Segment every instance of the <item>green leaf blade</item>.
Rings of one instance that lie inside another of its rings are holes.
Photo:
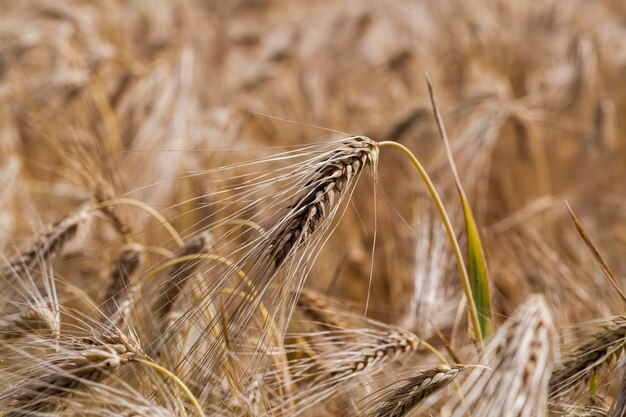
[[[468,259],[468,265],[472,294],[477,308],[482,335],[485,339],[489,339],[493,332],[493,326],[491,302],[491,296],[489,278],[485,256],[481,241],[471,208],[460,185],[457,185],[462,203],[466,226]]]

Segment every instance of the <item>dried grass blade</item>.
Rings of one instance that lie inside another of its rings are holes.
[[[624,302],[626,303],[626,296],[620,287],[608,265],[591,239],[584,229],[580,221],[574,213],[568,202],[566,202],[566,206],[578,232],[600,266],[601,270]]]
[[[478,230],[469,202],[463,189],[453,157],[442,117],[437,106],[431,81],[427,74],[426,79],[428,86],[431,103],[441,137],[444,143],[446,153],[454,178],[455,182],[462,205],[466,227],[466,231],[468,243],[468,269],[473,298],[476,305],[482,335],[484,339],[489,339],[493,332],[493,324],[491,304],[491,296],[489,278],[484,251]]]

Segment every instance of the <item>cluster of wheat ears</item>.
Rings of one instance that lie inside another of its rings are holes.
[[[626,10],[618,0],[578,6],[553,0],[530,5],[503,0],[422,2],[382,2],[180,1],[0,1],[0,416],[164,416],[472,416],[476,417],[587,416],[626,417],[626,327],[624,283],[626,243],[624,190],[626,121],[615,116],[626,111]],[[351,136],[329,127],[365,133]]]

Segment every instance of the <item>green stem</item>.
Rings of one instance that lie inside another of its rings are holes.
[[[453,251],[461,277],[464,293],[467,300],[470,318],[475,339],[480,349],[482,349],[484,345],[481,329],[479,323],[477,309],[472,294],[469,277],[464,263],[463,258],[452,224],[436,189],[425,170],[419,161],[411,151],[403,145],[394,141],[383,141],[378,143],[379,147],[387,146],[394,147],[400,150],[410,159],[422,178],[435,204],[442,219],[450,242],[452,246]]]

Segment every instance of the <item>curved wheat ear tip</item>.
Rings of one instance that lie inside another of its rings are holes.
[[[23,276],[38,263],[54,258],[72,238],[76,235],[80,225],[89,217],[89,212],[84,210],[68,216],[56,222],[49,226],[47,232],[42,236],[27,250],[21,253],[5,267],[0,270],[0,277],[5,277],[10,275]]]
[[[182,291],[188,279],[195,270],[199,262],[199,259],[192,259],[178,264],[171,269],[165,282],[164,287],[155,307],[155,312],[161,320],[166,317],[173,307],[179,295]],[[175,253],[175,258],[205,253],[208,253],[213,242],[213,236],[208,232],[203,232],[190,240]]]
[[[376,142],[366,137],[358,136],[347,140],[339,147],[329,153],[327,158],[319,162],[317,167],[305,185],[300,197],[290,206],[290,212],[280,220],[280,225],[271,239],[270,248],[270,256],[278,268],[292,254],[313,234],[320,224],[335,207],[335,203],[353,184],[353,179],[358,177],[362,172],[365,166],[375,166],[378,159],[378,146]]]
[[[550,379],[549,390],[549,394],[551,398],[562,396],[572,392],[578,386],[580,382],[584,381],[593,374],[593,372],[609,361],[618,358],[626,345],[626,317],[621,316],[613,320],[608,324],[599,332],[591,336],[591,338],[581,344],[577,350],[571,354],[569,358],[561,363]]]
[[[53,411],[59,407],[59,402],[65,397],[86,387],[91,383],[97,383],[124,364],[128,363],[130,357],[126,354],[120,354],[113,348],[107,350],[101,349],[89,349],[81,351],[72,352],[67,359],[55,364],[50,364],[51,372],[39,377],[32,377],[11,389],[7,396],[9,400],[4,417],[19,417],[30,416]]]
[[[124,304],[124,300],[128,298],[129,294],[128,288],[132,277],[139,269],[143,263],[144,251],[142,246],[137,244],[131,244],[126,246],[122,249],[109,274],[110,283],[106,291],[104,311],[108,314],[113,314]]]
[[[30,333],[41,332],[45,333],[48,337],[59,337],[60,328],[59,317],[50,306],[42,305],[29,305],[22,311],[0,318],[0,340],[10,340],[18,338]]]
[[[399,417],[404,416],[422,403],[428,398],[446,386],[456,378],[464,366],[456,365],[449,365],[439,364],[432,368],[418,373],[417,375],[407,379],[403,385],[392,391],[383,397],[380,402],[380,406],[370,415],[373,417]]]
[[[485,349],[483,361],[491,370],[476,369],[471,372],[462,386],[464,400],[454,397],[447,406],[451,408],[451,417],[465,417],[470,411],[473,416],[490,417],[526,417],[544,415],[546,410],[548,381],[551,373],[551,364],[557,353],[558,340],[549,310],[541,296],[534,295],[530,297],[498,331]]]

